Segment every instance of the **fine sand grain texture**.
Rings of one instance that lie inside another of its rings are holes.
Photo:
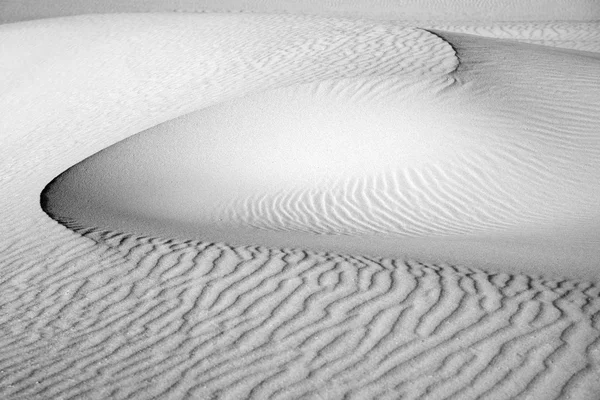
[[[0,397],[8,399],[385,399],[597,399],[600,392],[600,293],[598,289],[599,186],[600,61],[596,53],[546,47],[381,22],[300,16],[135,14],[83,16],[0,25],[0,211]]]

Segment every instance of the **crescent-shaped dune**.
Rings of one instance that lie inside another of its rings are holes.
[[[379,25],[382,33],[370,40],[359,24],[343,32],[338,31],[327,47],[306,46],[306,52],[318,52],[322,65],[343,65],[329,69],[321,80],[249,94],[162,124],[93,157],[60,177],[45,191],[46,210],[60,220],[113,230],[172,237],[330,251],[459,263],[470,266],[517,271],[560,276],[564,263],[571,263],[571,276],[592,279],[597,276],[600,232],[597,206],[600,202],[600,144],[593,116],[600,115],[598,101],[600,66],[598,56],[443,33],[459,51],[460,65],[452,47],[427,31]],[[429,55],[427,63],[421,64],[420,53]],[[339,56],[356,61],[340,64]],[[472,249],[483,244],[486,248],[478,253]],[[411,43],[414,54],[408,52],[406,43]],[[514,243],[529,245],[529,252]],[[304,69],[296,77],[304,82]],[[319,35],[330,36],[325,27]]]
[[[551,38],[561,49],[376,21],[273,15],[120,14],[71,17],[0,25],[1,96],[0,197],[0,395],[8,399],[290,398],[491,399],[533,398],[595,399],[600,391],[600,293],[598,289],[600,205],[600,56],[563,37]]]

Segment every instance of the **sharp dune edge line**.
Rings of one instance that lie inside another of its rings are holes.
[[[519,23],[474,24],[461,26],[439,23],[430,25],[419,25],[425,28],[436,29],[441,31],[470,34],[486,37],[517,40],[521,42],[592,52],[600,52],[600,31],[598,22],[576,22],[568,23],[559,21],[548,23],[539,22]]]
[[[181,0],[179,6],[174,5],[174,0],[156,0],[140,3],[127,2],[91,3],[79,0],[56,0],[51,3],[41,4],[35,0],[5,0],[0,6],[0,23],[8,23],[34,19],[93,13],[138,12],[229,13],[256,13],[299,14],[338,17],[368,18],[378,20],[387,20],[391,23],[459,33],[474,34],[487,37],[510,39],[531,43],[600,53],[600,31],[599,27],[600,7],[592,1],[582,1],[580,6],[574,2],[562,3],[558,1],[550,8],[547,1],[542,0],[542,4],[515,2],[508,7],[504,1],[500,8],[505,10],[492,9],[499,6],[497,2],[486,2],[462,4],[458,1],[448,2],[429,2],[425,4],[416,1],[411,4],[390,2],[376,6],[371,2],[356,1],[332,7],[319,2],[291,3],[281,1],[276,8],[269,1],[247,2],[241,8],[238,4],[227,6],[223,0],[219,0],[217,5],[210,5],[211,1]],[[505,21],[500,23],[489,21],[491,15],[495,21]],[[549,13],[545,18],[541,13]],[[529,6],[528,12],[523,11]]]
[[[495,274],[459,266],[424,264],[414,260],[398,260],[250,246],[233,247],[222,243],[155,239],[81,226],[77,221],[61,220],[79,233],[63,228],[40,211],[37,200],[45,184],[62,171],[101,149],[157,123],[262,86],[303,83],[308,78],[325,79],[328,73],[307,67],[302,78],[291,76],[282,68],[278,83],[266,78],[248,83],[255,77],[245,69],[244,44],[233,40],[237,46],[230,54],[242,53],[235,68],[213,65],[216,78],[207,84],[195,75],[180,78],[194,88],[163,89],[174,84],[159,62],[166,53],[149,53],[143,61],[156,68],[155,75],[142,75],[139,87],[111,76],[104,82],[124,85],[114,100],[123,104],[102,103],[111,91],[84,95],[90,87],[77,88],[77,68],[102,61],[110,76],[111,63],[86,54],[60,65],[49,55],[39,68],[56,72],[59,91],[53,99],[53,85],[41,92],[47,103],[31,101],[28,83],[15,60],[13,75],[21,80],[0,83],[10,96],[0,97],[0,108],[9,129],[6,146],[0,149],[2,195],[0,205],[7,218],[0,219],[0,396],[9,399],[73,399],[226,398],[429,399],[596,398],[600,390],[600,291],[594,284],[572,280],[552,280],[514,274]],[[401,67],[444,77],[457,68],[453,52],[441,39],[422,30],[398,31],[419,43],[442,45],[444,52],[438,59],[417,61]],[[15,31],[31,40],[50,26],[38,24],[0,28],[10,44],[23,48],[31,42],[8,40]],[[159,27],[166,31],[183,32],[181,25],[197,21],[185,19]],[[85,18],[72,22],[102,25],[112,19]],[[58,22],[58,33],[72,33],[69,19]],[[150,17],[144,29],[159,31],[157,17]],[[257,21],[277,30],[279,20],[274,17]],[[574,141],[557,135],[555,141],[571,147]],[[552,107],[540,126],[552,125]],[[206,90],[206,99],[196,99],[197,90]],[[151,122],[144,119],[149,111],[158,115]],[[286,29],[279,29],[266,37],[276,38]],[[134,92],[149,82],[153,85],[146,91]],[[144,67],[130,66],[140,77]],[[182,65],[191,69],[201,58]],[[61,69],[76,75],[71,82]],[[118,114],[129,105],[131,115]],[[265,52],[286,44],[283,40]],[[115,49],[107,45],[103,56]],[[110,28],[122,33],[117,23]]]

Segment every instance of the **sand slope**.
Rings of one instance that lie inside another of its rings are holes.
[[[420,24],[421,27],[449,32],[464,33],[487,37],[516,40],[522,42],[541,45],[594,52],[600,52],[600,22],[553,21],[549,22],[538,21],[534,22],[495,22],[491,23],[466,21],[459,25],[449,23],[427,24]]]
[[[323,80],[252,93],[196,112],[158,126],[97,155],[70,170],[47,189],[45,209],[58,220],[73,219],[84,225],[148,235],[309,249],[450,262],[505,272],[508,264],[515,271],[562,277],[568,261],[570,277],[596,279],[600,256],[600,182],[600,139],[597,134],[600,112],[600,58],[592,53],[570,51],[436,31],[438,37],[422,29],[395,27],[370,38],[362,34],[338,32],[321,47],[321,65],[334,64]],[[421,64],[420,54],[429,54],[428,64]],[[404,43],[412,43],[412,53],[407,53]],[[524,249],[514,243],[526,243],[531,249]],[[350,61],[339,63],[338,53]],[[484,243],[486,251],[473,251]]]
[[[68,220],[80,233],[75,233],[52,221],[40,209],[38,196],[51,179],[87,157],[131,135],[190,112],[258,91],[340,77],[340,70],[331,67],[339,56],[318,39],[351,31],[372,40],[388,35],[401,38],[390,58],[395,69],[384,70],[374,63],[373,75],[426,73],[425,81],[442,82],[458,68],[459,42],[476,49],[479,39],[444,34],[446,40],[425,31],[361,22],[289,17],[126,15],[51,20],[0,26],[2,77],[0,103],[2,131],[0,151],[0,247],[0,395],[9,399],[286,398],[365,398],[454,399],[563,398],[592,399],[597,398],[600,352],[597,286],[583,281],[535,278],[524,274],[494,273],[447,264],[427,264],[414,260],[398,260],[250,246],[231,247],[222,243],[155,239],[86,228]],[[594,121],[594,102],[579,104],[583,96],[566,103],[547,101],[539,106],[548,111],[531,124],[542,127],[573,120],[577,129],[572,136],[550,130],[548,149],[593,159],[595,147],[584,148],[581,141],[595,141],[585,122]],[[581,92],[593,95],[588,73],[597,65],[584,54],[572,54],[579,60]],[[365,71],[342,62],[341,73],[352,79]],[[584,162],[580,179],[588,183],[596,165]],[[518,115],[523,109],[507,102],[497,110]],[[478,90],[486,90],[511,69],[507,67]],[[478,70],[466,70],[464,78],[476,83]],[[551,77],[556,66],[538,64]],[[575,196],[587,216],[586,197]],[[543,53],[559,62],[563,53]],[[367,60],[381,59],[367,51]],[[570,88],[558,95],[571,97]],[[528,140],[546,140],[533,134]],[[513,47],[506,43],[499,52]]]

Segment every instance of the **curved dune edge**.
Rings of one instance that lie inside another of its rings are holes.
[[[593,284],[566,280],[556,281],[519,275],[495,274],[447,265],[425,265],[418,262],[275,250],[259,247],[230,247],[222,244],[159,240],[108,232],[84,232],[86,239],[50,221],[39,209],[38,197],[46,182],[75,163],[126,136],[217,101],[218,93],[230,99],[254,88],[252,82],[202,80],[203,75],[185,75],[207,60],[189,51],[179,66],[182,76],[158,61],[194,47],[184,41],[192,36],[194,46],[207,46],[194,17],[178,17],[176,29],[166,16],[67,19],[0,27],[4,47],[9,49],[11,74],[3,81],[0,105],[7,134],[2,140],[2,209],[7,216],[0,221],[2,281],[0,392],[5,398],[208,398],[297,398],[303,396],[317,398],[471,398],[593,398],[598,391],[598,289]],[[127,51],[136,51],[146,39],[155,46],[142,65],[132,62],[143,54],[123,60],[115,43],[123,41],[122,31],[129,31]],[[97,66],[97,74],[89,81],[89,65]],[[206,96],[201,99],[191,95],[200,88]],[[129,71],[121,76],[109,73],[118,69]],[[169,49],[169,40],[184,48]],[[83,88],[74,85],[85,77]],[[218,27],[218,19],[206,21]]]
[[[336,31],[334,38],[324,29],[328,44],[320,47],[303,46],[300,55],[314,51],[324,65],[334,65],[326,74],[314,71],[314,81],[261,90],[232,99],[151,128],[88,159],[65,172],[44,190],[44,210],[70,227],[83,226],[156,237],[226,242],[233,245],[259,245],[274,248],[292,248],[456,264],[493,271],[596,280],[600,266],[600,215],[596,207],[600,200],[600,141],[597,136],[600,64],[598,55],[486,39],[438,31],[435,37],[423,30],[380,23],[378,34],[370,37],[347,26]],[[341,70],[338,54],[354,61]],[[420,64],[421,54],[428,54],[430,64]],[[461,65],[454,66],[457,47]],[[440,41],[447,36],[452,46]],[[290,60],[290,72],[297,61]]]
[[[576,22],[556,21],[548,22],[538,21],[534,22],[475,23],[471,22],[458,25],[446,22],[428,25],[418,25],[424,28],[449,32],[470,34],[501,39],[517,40],[521,42],[555,47],[592,52],[600,52],[600,22]]]

